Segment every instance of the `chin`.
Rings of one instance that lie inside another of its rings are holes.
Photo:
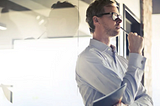
[[[119,31],[115,31],[112,35],[114,37],[115,37],[119,36],[120,32]]]

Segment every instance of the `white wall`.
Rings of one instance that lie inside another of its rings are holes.
[[[6,99],[0,87],[0,106],[83,106],[83,101],[78,90],[77,85],[75,79],[75,67],[78,54],[88,45],[90,37],[86,37],[84,38],[66,38],[54,39],[32,40],[19,40],[15,41],[14,48],[13,50],[0,50],[0,65],[1,63],[0,72],[0,84],[12,85],[14,86],[9,88],[13,93],[13,103],[11,103]]]
[[[120,7],[124,7],[123,6],[124,3],[140,20],[140,0],[117,0],[118,3],[120,3]],[[119,10],[122,11],[124,10]],[[123,8],[121,8],[121,9],[122,9]]]
[[[156,14],[158,15],[152,15],[152,32],[153,36],[152,45],[152,82],[153,96],[154,106],[159,106],[160,102],[159,100],[160,92],[160,85],[159,83],[160,79],[159,74],[160,76],[160,61],[159,63],[160,57],[160,51],[159,47],[160,45],[160,32],[159,34],[160,29],[159,28],[160,22],[159,18],[160,20],[160,14]]]

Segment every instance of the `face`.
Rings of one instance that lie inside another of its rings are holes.
[[[107,36],[108,37],[113,37],[119,35],[120,31],[120,24],[122,21],[122,20],[118,18],[119,19],[113,20],[112,15],[113,14],[107,14],[109,15],[104,15],[101,17],[100,18],[99,22],[100,20],[100,28],[101,26],[100,30],[102,31],[103,35]],[[103,13],[108,13],[113,12],[118,14],[119,16],[119,13],[117,7],[113,6],[109,6],[111,7],[104,7],[105,12]]]

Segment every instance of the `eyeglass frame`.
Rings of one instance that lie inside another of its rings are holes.
[[[108,12],[110,13],[103,13],[96,15],[98,17],[102,17],[104,15],[110,15],[111,13],[112,17],[112,20],[115,21],[118,19],[121,19],[122,21],[122,16],[117,14],[118,13],[112,12]],[[116,14],[116,18],[114,18],[114,14]]]

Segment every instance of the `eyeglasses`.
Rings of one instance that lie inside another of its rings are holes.
[[[96,15],[98,17],[102,17],[104,15],[110,15],[111,13],[113,21],[117,21],[115,20],[120,19],[122,20],[122,16],[117,14],[118,13],[112,12],[108,13],[104,13]]]

